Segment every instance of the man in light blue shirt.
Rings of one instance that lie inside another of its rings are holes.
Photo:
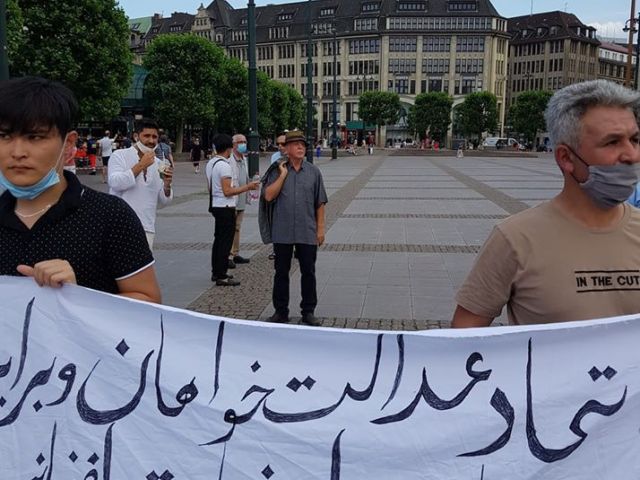
[[[286,153],[285,146],[285,142],[286,136],[285,138],[286,131],[278,135],[276,139],[276,144],[279,150],[273,154],[271,158],[270,163],[272,164],[278,161]]]

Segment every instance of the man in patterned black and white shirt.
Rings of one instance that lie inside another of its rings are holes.
[[[7,190],[0,198],[0,275],[31,276],[40,286],[59,287],[69,283],[150,302],[160,302],[161,296],[153,265],[154,260],[148,246],[142,226],[133,210],[121,199],[84,187],[72,173],[63,171],[63,158],[76,144],[77,134],[72,128],[77,111],[77,103],[71,91],[59,83],[35,77],[25,77],[0,82],[0,184]]]

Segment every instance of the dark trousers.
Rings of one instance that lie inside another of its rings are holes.
[[[215,207],[210,210],[215,220],[214,239],[212,250],[211,263],[212,276],[219,279],[223,279],[227,277],[228,261],[228,257],[232,246],[235,233],[235,222],[236,212],[234,207]]]
[[[302,314],[313,314],[317,303],[317,295],[315,271],[315,265],[317,257],[317,245],[297,244],[274,244],[275,260],[275,272],[272,298],[274,307],[277,313],[288,315],[289,311],[289,294],[290,280],[289,275],[294,249],[294,245],[301,272],[301,287],[302,299],[300,306]]]

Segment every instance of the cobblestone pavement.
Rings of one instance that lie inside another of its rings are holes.
[[[319,250],[317,268],[319,303],[316,312],[324,327],[393,330],[416,330],[447,327],[455,306],[454,295],[472,265],[475,256],[494,225],[506,217],[554,196],[562,187],[562,178],[551,156],[479,157],[413,156],[393,151],[390,156],[341,157],[337,162],[322,159],[319,163],[328,193],[326,244]],[[236,288],[214,287],[210,281],[210,253],[214,221],[207,211],[206,185],[202,174],[194,175],[190,164],[179,164],[176,170],[174,203],[159,212],[155,247],[156,265],[165,303],[206,313],[236,318],[263,320],[272,314],[271,295],[273,263],[267,259],[272,247],[261,244],[257,222],[257,204],[248,207],[242,229],[241,255],[251,258],[251,262],[230,272],[243,283]],[[300,302],[298,266],[292,272],[290,309],[294,315]],[[98,177],[82,177],[91,186],[104,189]],[[260,167],[264,171],[268,163],[263,159]],[[504,314],[496,322],[504,323]]]

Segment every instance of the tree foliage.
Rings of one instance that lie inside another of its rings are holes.
[[[107,120],[118,114],[121,102],[130,85],[132,56],[129,49],[129,31],[126,16],[115,0],[57,0],[53,3],[40,0],[8,0],[8,31],[11,76],[35,75],[59,81],[68,86],[78,98],[83,119]]]
[[[467,95],[457,112],[460,130],[467,136],[474,136],[480,141],[483,132],[494,132],[497,128],[498,120],[497,101],[496,96],[488,92],[477,92]]]
[[[524,135],[527,141],[533,143],[539,131],[546,131],[546,125],[544,115],[548,103],[553,94],[548,91],[527,91],[520,94],[513,105],[509,108],[509,116],[512,127],[514,130]]]
[[[290,86],[287,91],[289,108],[288,114],[287,123],[285,128],[290,130],[297,129],[302,129],[305,122],[306,108],[304,99],[300,93]]]
[[[148,48],[144,61],[144,66],[149,72],[145,86],[145,91],[154,108],[155,115],[162,124],[174,127],[178,133],[177,148],[181,150],[181,133],[185,124],[205,125],[214,124],[217,119],[215,105],[216,97],[222,93],[218,91],[221,68],[225,60],[223,50],[205,39],[194,35],[169,35],[157,36]]]
[[[247,132],[249,125],[249,116],[248,75],[248,71],[240,61],[234,58],[226,57],[221,66],[216,87],[215,107],[217,119],[215,125],[218,132],[233,134],[240,132]]]
[[[359,99],[359,116],[364,122],[378,126],[393,124],[398,121],[401,107],[399,95],[393,92],[375,91],[363,92]]]
[[[272,115],[272,99],[274,87],[273,86],[274,82],[264,72],[258,71],[257,74],[257,99],[258,121],[258,131],[262,136],[274,134],[274,127]]]
[[[449,95],[443,92],[430,92],[420,94],[416,97],[414,105],[410,108],[409,115],[409,125],[412,130],[418,132],[421,138],[424,138],[427,132],[432,139],[441,142],[445,139],[451,122],[451,115],[453,100]]]

